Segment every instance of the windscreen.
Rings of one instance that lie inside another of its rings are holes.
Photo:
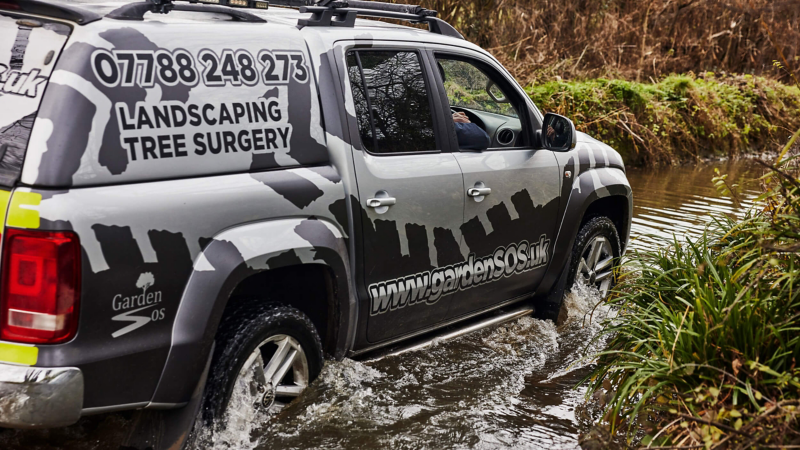
[[[71,31],[70,27],[66,24],[14,15],[0,10],[0,186],[12,187],[19,178],[33,123],[48,81],[60,53]]]

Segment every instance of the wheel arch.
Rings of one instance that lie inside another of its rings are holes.
[[[611,195],[607,197],[597,198],[586,207],[578,229],[579,229],[593,218],[602,216],[607,217],[613,222],[619,235],[620,240],[621,250],[626,248],[630,230],[630,225],[629,216],[631,205],[628,197],[621,195]]]
[[[154,405],[179,406],[190,398],[210,353],[220,321],[229,303],[263,288],[267,289],[265,297],[269,300],[268,282],[284,282],[280,287],[284,294],[302,288],[302,282],[325,282],[324,290],[317,285],[310,287],[316,292],[325,292],[325,297],[316,304],[323,304],[328,317],[313,323],[324,323],[325,337],[320,333],[323,340],[329,338],[329,353],[336,359],[343,357],[352,339],[356,303],[351,293],[347,246],[341,230],[331,222],[313,217],[279,219],[246,224],[225,230],[205,243],[203,250],[194,263],[194,269],[185,288],[173,326],[171,347],[161,378],[152,399]],[[314,311],[314,304],[306,294],[288,303],[300,304],[307,311]]]
[[[244,302],[267,301],[293,307],[306,315],[314,325],[321,339],[324,352],[331,357],[336,351],[336,336],[341,325],[336,319],[338,312],[337,304],[339,288],[335,275],[329,265],[315,263],[296,263],[257,272],[240,281],[230,296],[221,315],[221,320],[234,308],[239,306]]]
[[[545,275],[536,292],[536,296],[546,295],[556,282],[563,269],[580,228],[593,217],[605,216],[612,220],[617,228],[623,253],[628,244],[632,217],[632,191],[623,171],[615,166],[591,169],[581,172],[573,182],[562,191],[562,198],[568,198],[564,204],[561,225],[552,252],[552,259]]]

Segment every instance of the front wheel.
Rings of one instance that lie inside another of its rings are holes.
[[[615,268],[621,255],[621,247],[617,230],[614,224],[609,218],[602,216],[590,218],[579,230],[569,257],[559,278],[548,296],[538,305],[537,314],[540,318],[561,322],[562,307],[564,295],[571,290],[575,283],[580,279],[587,285],[596,287],[604,299],[615,283]]]
[[[571,277],[567,279],[570,289],[579,276],[587,285],[596,287],[604,299],[615,283],[614,266],[620,255],[620,245],[616,228],[610,220],[604,217],[598,217],[587,222],[578,234],[572,255],[573,259],[571,271]]]

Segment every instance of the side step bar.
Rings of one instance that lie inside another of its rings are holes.
[[[362,358],[358,358],[360,361],[367,362],[377,361],[387,357],[396,356],[408,352],[424,349],[436,342],[448,341],[479,330],[514,320],[527,315],[531,315],[534,311],[534,307],[527,306],[522,308],[499,314],[471,324],[456,330],[428,337],[424,340],[420,342],[418,341],[412,344],[388,349],[373,356],[369,356]]]

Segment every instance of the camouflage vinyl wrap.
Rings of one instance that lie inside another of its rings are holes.
[[[482,153],[459,153],[444,91],[432,83],[430,94],[442,151],[423,156],[375,156],[361,145],[345,60],[347,50],[389,48],[418,51],[426,74],[434,73],[434,50],[478,59],[510,79],[508,72],[488,53],[467,42],[411,28],[358,20],[355,30],[336,27],[297,28],[297,11],[260,12],[267,24],[235,23],[171,14],[138,22],[105,19],[73,29],[53,70],[31,131],[19,186],[11,194],[6,227],[75,231],[81,242],[83,271],[79,334],[71,343],[39,347],[38,367],[76,366],[82,369],[86,385],[84,408],[181,405],[188,401],[205,367],[219,320],[231,292],[243,280],[257,273],[290,265],[315,264],[326,266],[333,276],[336,306],[335,358],[351,355],[549,290],[562,269],[584,211],[595,200],[615,195],[630,205],[630,190],[619,153],[582,134],[574,151],[559,153],[527,148]],[[366,204],[381,189],[388,189],[399,201],[383,214]],[[492,194],[478,201],[465,193],[480,182],[492,187]],[[525,96],[530,128],[540,128],[541,114]]]
[[[288,264],[323,264],[331,268],[347,314],[349,270],[343,184],[326,148],[314,68],[301,34],[296,28],[217,24],[213,33],[193,22],[163,24],[156,21],[133,23],[106,19],[74,30],[53,72],[32,131],[21,182],[30,186],[15,189],[6,226],[46,230],[70,230],[78,233],[84,257],[79,335],[66,345],[40,347],[37,366],[78,366],[83,372],[86,385],[84,408],[150,402],[163,372],[166,380],[179,380],[184,389],[170,389],[154,401],[178,403],[186,400],[202,370],[221,313],[232,289],[245,277]]]

